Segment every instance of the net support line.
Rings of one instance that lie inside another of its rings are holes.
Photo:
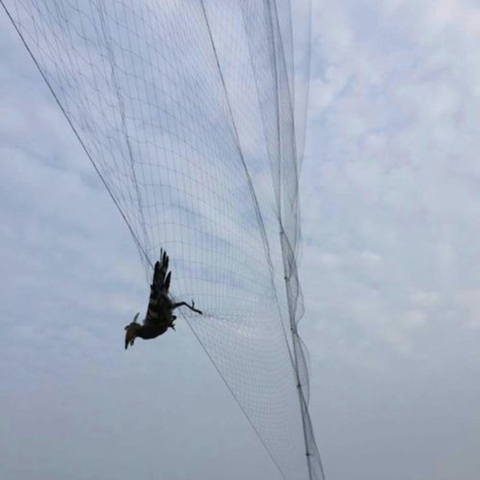
[[[314,480],[314,475],[312,461],[313,454],[311,450],[315,449],[322,477],[325,478],[322,461],[316,445],[311,445],[307,431],[307,422],[310,422],[307,404],[300,376],[300,358],[302,347],[298,331],[296,315],[292,300],[292,290],[290,282],[292,271],[287,262],[290,252],[295,253],[283,226],[282,197],[282,183],[280,180],[277,195],[278,218],[280,229],[280,239],[283,261],[284,277],[293,347],[293,358],[291,357],[295,374],[299,405],[301,415],[305,449],[305,454],[308,467],[309,480]],[[276,89],[277,111],[280,111],[280,90],[278,77],[279,63],[277,59],[277,36],[272,34],[273,50],[274,76]],[[275,1],[267,0],[271,32],[275,29],[280,32],[278,13]],[[293,116],[294,106],[294,88],[292,92],[287,88],[288,103]],[[280,37],[278,49],[284,61],[283,45]],[[280,115],[277,115],[277,135],[280,140]],[[297,143],[292,141],[293,155],[297,159]],[[279,162],[279,177],[282,178],[282,162]],[[279,140],[279,155],[282,156],[282,142]],[[295,138],[295,122],[292,122],[293,138]],[[296,199],[298,196],[298,179],[295,194]],[[293,254],[292,262],[296,262]],[[295,266],[295,275],[297,270]]]
[[[272,285],[275,295],[278,311],[281,312],[277,292],[272,273],[273,269],[268,241],[262,216],[259,206],[258,201],[248,168],[246,164],[240,144],[240,140],[230,101],[229,96],[214,40],[205,6],[204,0],[199,0],[201,7],[218,70],[230,117],[233,130],[233,135],[240,159],[243,167],[254,204],[257,219],[262,241],[268,261],[272,281]],[[216,364],[211,357],[194,330],[192,329],[197,339],[210,359],[230,391],[258,437],[283,478],[287,479],[270,450],[263,440],[249,416],[240,403]],[[293,366],[293,358],[283,325],[283,321],[280,320],[285,337],[285,341]]]
[[[139,188],[135,166],[135,159],[131,142],[130,135],[126,122],[124,100],[120,89],[115,71],[116,60],[114,52],[112,48],[110,36],[105,18],[105,5],[101,2],[98,9],[102,34],[107,50],[112,82],[120,111],[121,125],[127,148],[128,156],[130,160],[130,168],[132,175],[137,201],[139,215],[141,216],[142,220],[140,223],[145,241],[144,243],[148,241],[148,235],[145,226],[145,220],[143,208],[142,196]],[[132,228],[129,224],[129,229],[132,230]]]
[[[306,458],[308,468],[309,480],[314,480],[311,458],[313,455],[310,451],[307,430],[307,423],[308,408],[301,384],[299,369],[299,359],[301,346],[298,342],[298,334],[295,313],[293,309],[291,288],[289,282],[289,273],[287,267],[287,252],[293,250],[286,247],[285,242],[290,243],[283,228],[281,204],[281,191],[282,185],[280,181],[277,200],[278,220],[280,228],[280,239],[284,264],[284,276],[292,338],[293,352],[291,350],[282,321],[282,327],[285,334],[285,339],[296,381],[296,386],[301,416]],[[271,256],[262,216],[253,184],[241,149],[239,136],[221,65],[218,56],[206,10],[204,0],[199,0],[208,31],[209,37],[217,66],[232,125],[234,138],[242,164],[247,178],[250,191],[254,202],[257,219],[267,257],[271,266]],[[275,35],[272,35],[274,44],[273,53],[277,103],[277,112],[280,108],[278,77],[278,65],[276,56]],[[272,32],[274,23],[278,29],[278,14],[276,8],[271,6],[271,0],[267,0]],[[278,138],[280,138],[280,115],[277,115],[277,124]],[[265,444],[264,445],[279,470],[284,475],[274,458]],[[293,98],[288,95],[290,109],[293,113]],[[293,142],[293,152],[296,157],[296,149],[295,142]],[[278,303],[276,288],[272,277],[272,282]],[[260,439],[255,426],[251,424]],[[298,197],[298,188],[294,195]],[[323,467],[320,462],[324,478]],[[281,149],[281,141],[278,145]],[[282,55],[283,50],[279,47]],[[292,126],[294,130],[294,121]],[[280,158],[282,153],[280,150]],[[245,415],[249,418],[245,411]]]

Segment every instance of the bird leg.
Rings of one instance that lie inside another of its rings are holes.
[[[195,309],[194,302],[192,299],[192,305],[190,305],[187,303],[183,301],[184,302],[181,302],[173,304],[172,309],[173,310],[181,306],[185,306],[189,308],[191,310],[197,313],[202,315],[203,314],[201,310]]]

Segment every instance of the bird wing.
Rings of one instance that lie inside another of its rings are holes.
[[[161,250],[160,257],[160,261],[155,262],[154,273],[152,282],[147,314],[144,321],[144,325],[150,325],[158,327],[164,325],[169,325],[171,322],[171,301],[169,297],[169,289],[171,277],[171,272],[168,272],[169,257],[167,255],[165,251]]]

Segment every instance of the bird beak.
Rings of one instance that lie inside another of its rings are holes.
[[[129,345],[132,346],[133,346],[135,339],[135,330],[128,325],[128,326],[125,327],[126,332],[125,339],[125,350],[127,350]]]

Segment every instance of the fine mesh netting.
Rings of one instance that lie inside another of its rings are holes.
[[[300,235],[298,193],[298,178],[304,142],[309,71],[309,0],[130,0],[0,0],[74,131],[128,225],[144,262],[147,279],[151,278],[152,268],[162,246],[169,253],[173,275],[172,292],[176,299],[193,300],[205,315],[185,314],[187,321],[239,404],[284,479],[324,479],[308,411],[308,361],[296,326],[304,311],[296,264]]]

